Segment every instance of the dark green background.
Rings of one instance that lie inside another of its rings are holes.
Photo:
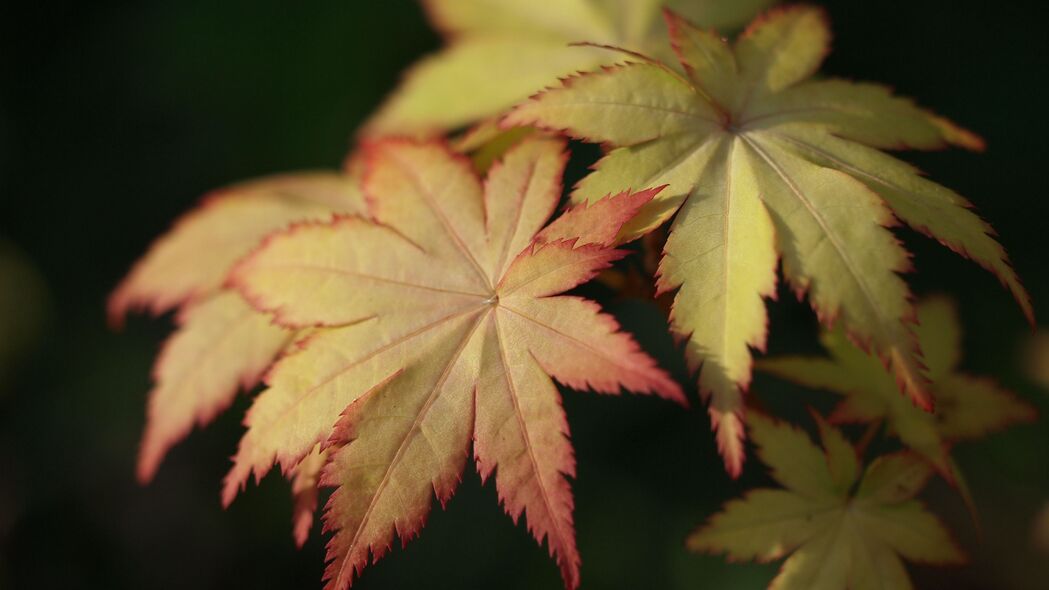
[[[49,320],[37,351],[0,388],[0,588],[319,588],[324,546],[318,534],[298,553],[290,540],[287,486],[273,476],[223,511],[218,504],[219,483],[238,439],[246,396],[213,426],[176,448],[150,487],[136,486],[132,472],[153,355],[170,323],[136,318],[121,335],[106,330],[104,296],[143,249],[205,190],[236,180],[282,170],[338,166],[353,130],[392,86],[405,66],[438,43],[414,2],[289,2],[277,0],[113,2],[6,2],[0,10],[0,235],[14,242],[36,266],[46,282]],[[1047,36],[1040,2],[839,1],[827,2],[837,38],[826,71],[854,78],[882,81],[984,134],[991,148],[981,156],[958,151],[908,156],[938,180],[970,197],[999,230],[1038,306],[1049,300],[1046,238]],[[687,412],[660,401],[566,392],[565,400],[579,461],[576,517],[585,588],[763,588],[776,566],[736,566],[683,551],[683,537],[722,502],[766,478],[753,462],[740,482],[730,481],[722,470],[702,411]],[[1031,515],[1049,496],[1049,429],[1042,423],[962,446],[957,455],[972,483],[983,516],[984,536],[978,539],[956,495],[939,483],[927,495],[975,557],[971,566],[943,570],[911,567],[919,587],[961,589],[1042,588],[1049,577],[1049,557],[1036,555],[1028,543]],[[525,531],[502,514],[494,492],[469,469],[459,492],[446,511],[435,509],[421,538],[366,572],[358,588],[560,588],[557,569]],[[967,369],[995,377],[1047,412],[1049,397],[1025,379],[1016,356],[1028,330],[1015,306],[990,275],[923,238],[903,231],[920,273],[910,278],[918,294],[945,291],[958,296],[966,323]],[[595,290],[650,351],[685,378],[658,311],[648,303],[612,300]],[[773,308],[772,350],[814,349],[812,315],[784,292]],[[754,391],[769,406],[786,407],[801,421],[803,403],[825,404],[829,399],[758,378]],[[0,290],[21,293],[29,284],[7,280]]]

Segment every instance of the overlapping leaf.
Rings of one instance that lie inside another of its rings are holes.
[[[687,540],[692,551],[726,554],[732,560],[774,561],[788,556],[770,587],[776,590],[905,590],[913,588],[901,559],[930,564],[957,564],[965,559],[943,524],[913,497],[925,486],[931,472],[926,462],[912,454],[898,454],[879,457],[861,473],[855,449],[837,430],[818,418],[824,450],[820,450],[803,431],[752,412],[747,419],[759,458],[770,467],[772,477],[784,488],[750,490],[743,498],[731,501]]]
[[[318,444],[291,470],[292,480],[293,512],[292,520],[293,524],[293,536],[297,545],[301,548],[307,540],[312,527],[318,501],[321,473],[327,464],[334,449],[330,447],[324,449]]]
[[[362,212],[364,207],[355,176],[332,172],[305,172],[275,176],[247,182],[216,191],[206,196],[198,207],[177,221],[169,232],[157,240],[110,297],[108,309],[112,323],[119,324],[126,313],[135,310],[147,310],[154,314],[164,313],[188,301],[204,298],[222,287],[233,264],[252,250],[266,235],[299,221],[329,218],[333,212],[352,213]]]
[[[285,472],[298,468],[316,445],[332,450],[320,482],[336,488],[325,510],[326,528],[336,531],[328,546],[328,587],[345,589],[369,562],[383,557],[396,534],[405,542],[420,532],[435,495],[443,504],[452,496],[471,451],[483,479],[494,474],[500,500],[515,521],[523,513],[536,540],[546,539],[569,589],[577,586],[579,561],[572,521],[573,502],[566,477],[576,470],[559,396],[550,376],[573,388],[616,394],[622,388],[684,401],[679,387],[593,302],[559,294],[588,280],[626,252],[609,247],[624,223],[659,190],[623,194],[571,210],[543,229],[559,200],[566,153],[562,142],[532,137],[515,145],[491,168],[482,186],[468,161],[439,144],[389,140],[368,144],[365,188],[372,217],[344,216],[330,222],[305,223],[272,237],[233,271],[232,280],[257,309],[271,313],[288,329],[318,328],[300,349],[278,362],[245,419],[247,426],[223,493],[228,504],[250,476],[263,477],[276,461]]]
[[[166,452],[196,425],[205,425],[232,402],[239,388],[250,389],[277,355],[292,341],[295,332],[273,324],[268,316],[249,307],[239,295],[222,287],[233,264],[257,246],[266,235],[300,221],[327,219],[334,213],[364,212],[365,206],[353,175],[323,172],[312,172],[272,177],[238,185],[210,194],[199,207],[180,220],[171,231],[159,239],[110,297],[109,308],[111,322],[118,325],[130,309],[147,309],[157,315],[179,306],[178,329],[165,344],[154,367],[155,386],[149,396],[148,420],[139,457],[138,474],[141,481],[150,481]]]
[[[1036,416],[1035,409],[989,379],[967,375],[957,369],[961,358],[961,333],[956,312],[952,304],[944,298],[932,298],[918,305],[918,337],[923,350],[937,404],[935,413],[923,412],[901,397],[891,377],[877,361],[848,342],[841,330],[827,331],[820,338],[831,357],[788,357],[764,359],[758,362],[758,369],[810,387],[829,390],[846,396],[829,417],[832,422],[871,422],[885,419],[891,432],[904,443],[927,459],[942,473],[950,477],[953,471],[949,451],[950,444],[956,441],[980,437],[1018,422],[1033,421]]]
[[[370,134],[436,132],[457,128],[498,114],[563,76],[613,62],[608,53],[591,47],[569,47],[569,43],[586,42],[616,45],[671,58],[664,29],[658,24],[660,5],[667,4],[707,26],[734,27],[744,23],[771,0],[734,0],[730,2],[712,2],[704,0],[547,0],[423,0],[433,23],[448,39],[448,47],[413,66],[403,82],[366,128]]]
[[[785,278],[799,295],[806,294],[822,322],[840,321],[850,339],[878,355],[913,402],[927,410],[934,406],[910,324],[914,314],[908,289],[898,274],[910,270],[909,256],[889,230],[899,219],[997,274],[1031,318],[1029,300],[988,225],[972,212],[964,198],[921,177],[913,168],[877,150],[905,147],[930,149],[952,144],[974,149],[983,147],[978,137],[873,84],[811,78],[827,52],[830,34],[821,10],[800,6],[772,11],[752,24],[733,45],[671,13],[667,14],[672,44],[687,75],[661,63],[640,58],[569,79],[514,109],[503,125],[535,125],[615,147],[573,191],[574,201],[587,201],[620,187],[670,185],[624,229],[624,238],[640,234],[675,216],[659,269],[659,289],[677,290],[671,321],[674,331],[687,338],[686,354],[692,367],[701,367],[700,391],[711,398],[710,413],[729,472],[738,473],[743,459],[742,395],[751,380],[751,350],[764,347],[767,319],[763,299],[775,295],[776,263],[781,259]]]

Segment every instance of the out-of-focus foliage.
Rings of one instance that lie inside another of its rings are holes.
[[[927,463],[912,454],[883,455],[863,469],[849,440],[816,415],[823,446],[822,452],[802,430],[751,412],[747,421],[758,455],[784,489],[756,489],[729,503],[688,539],[688,547],[694,551],[723,553],[733,560],[772,561],[789,555],[770,587],[775,590],[906,590],[912,587],[901,558],[921,563],[944,565],[962,563],[966,558],[942,523],[914,498],[925,486],[931,472]]]
[[[1049,391],[1049,331],[1039,330],[1028,340],[1024,354],[1024,367],[1029,376],[1045,390]],[[1032,528],[1032,540],[1035,548],[1045,554],[1049,554],[1049,503],[1046,503],[1035,517]]]
[[[954,442],[979,438],[1019,422],[1032,422],[1036,417],[1035,409],[988,378],[969,375],[958,369],[962,359],[962,330],[954,304],[946,298],[936,296],[917,305],[917,333],[937,406],[932,413],[924,411],[899,394],[896,385],[879,360],[850,343],[840,329],[825,331],[820,340],[831,357],[784,357],[763,359],[756,364],[760,370],[812,388],[827,390],[845,396],[830,415],[831,423],[877,423],[884,420],[890,432],[926,459],[950,480],[954,477],[949,448]]]
[[[1028,342],[1024,354],[1025,370],[1031,378],[1043,388],[1049,391],[1049,330],[1040,330],[1033,335]]]
[[[727,31],[743,25],[772,0],[668,0],[553,0],[545,3],[532,0],[423,0],[434,26],[446,36],[447,47],[412,66],[399,86],[366,127],[367,134],[439,133],[497,115],[532,94],[556,83],[558,78],[616,62],[617,57],[594,47],[568,46],[580,42],[619,46],[673,60],[659,13],[664,4],[704,25]]]

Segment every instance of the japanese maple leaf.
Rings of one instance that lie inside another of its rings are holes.
[[[840,320],[850,338],[883,359],[906,394],[921,408],[933,407],[910,322],[914,314],[907,286],[898,274],[910,270],[909,256],[889,230],[899,219],[994,272],[1013,293],[1029,319],[1032,315],[1028,298],[989,226],[970,210],[964,198],[921,177],[915,169],[877,150],[904,147],[931,149],[950,144],[979,149],[980,139],[876,85],[812,77],[827,52],[830,34],[821,10],[800,6],[771,11],[753,23],[733,45],[668,11],[670,39],[687,76],[661,63],[643,58],[572,78],[514,109],[503,125],[536,125],[615,146],[574,189],[573,200],[587,202],[610,188],[669,184],[623,231],[627,237],[649,230],[675,215],[659,267],[658,290],[676,292],[671,318],[672,330],[687,340],[686,355],[693,369],[701,365],[700,391],[711,398],[709,410],[729,472],[738,475],[743,460],[742,395],[751,381],[751,348],[763,350],[768,326],[764,298],[775,297],[777,261],[799,298],[805,293],[823,324]]]
[[[165,343],[152,370],[155,384],[149,395],[148,419],[140,451],[137,470],[140,481],[151,481],[166,452],[196,425],[205,425],[231,404],[239,388],[251,389],[276,356],[291,343],[295,332],[273,324],[268,316],[251,308],[236,292],[222,287],[233,264],[252,250],[267,235],[296,221],[329,219],[334,212],[351,213],[365,210],[355,175],[330,172],[308,172],[261,179],[214,192],[154,244],[109,299],[110,322],[118,326],[129,309],[147,309],[156,315],[179,307],[176,320],[179,327]]]
[[[320,476],[321,484],[335,488],[325,510],[326,529],[336,531],[328,546],[327,587],[345,589],[368,563],[385,555],[396,533],[405,543],[420,532],[435,496],[444,504],[451,498],[471,450],[483,480],[494,472],[499,498],[514,521],[526,512],[529,529],[540,543],[545,537],[569,589],[578,585],[579,558],[574,539],[571,492],[566,478],[576,471],[566,421],[552,377],[573,388],[616,394],[622,388],[685,402],[679,387],[592,301],[559,294],[589,279],[626,253],[609,246],[625,222],[659,190],[623,194],[570,210],[542,230],[558,203],[566,154],[562,141],[531,137],[512,147],[481,183],[468,162],[441,144],[388,140],[367,144],[364,188],[372,217],[344,216],[330,222],[305,223],[268,239],[262,248],[236,266],[230,280],[260,311],[271,312],[288,329],[318,328],[299,351],[280,360],[266,379],[269,387],[255,399],[223,495],[227,505],[252,474],[261,479],[276,461],[287,473],[316,445],[334,449]]]
[[[1000,387],[990,379],[968,375],[958,369],[961,356],[961,333],[955,308],[950,301],[942,298],[931,298],[919,305],[917,335],[923,351],[937,405],[934,413],[924,412],[900,396],[893,380],[880,363],[851,344],[840,330],[826,331],[820,338],[831,357],[787,357],[758,360],[758,369],[806,386],[827,390],[844,395],[844,399],[831,414],[830,421],[837,423],[886,421],[890,430],[908,446],[931,462],[938,470],[949,478],[954,477],[948,446],[956,441],[980,437],[1018,422],[1029,422],[1037,418],[1035,409]]]
[[[854,447],[837,431],[817,416],[824,452],[803,431],[752,412],[746,419],[760,459],[771,468],[771,475],[784,488],[750,490],[740,499],[730,501],[686,542],[692,551],[726,554],[732,560],[774,561],[790,555],[769,587],[774,590],[904,590],[913,588],[901,559],[928,564],[958,564],[966,559],[941,522],[913,497],[924,487],[931,473],[927,463],[910,452],[878,457],[861,473]]]
[[[432,23],[446,38],[448,47],[418,62],[365,129],[368,134],[408,134],[446,131],[497,115],[561,77],[612,62],[608,53],[589,47],[568,47],[573,42],[590,42],[617,45],[671,57],[664,30],[658,23],[660,6],[667,4],[708,26],[732,27],[745,23],[771,0],[736,0],[728,3],[699,0],[632,0],[628,2],[612,0],[422,0]]]

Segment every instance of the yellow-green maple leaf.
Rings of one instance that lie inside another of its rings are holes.
[[[566,477],[574,475],[574,459],[560,398],[550,376],[573,388],[617,394],[622,388],[684,401],[680,388],[594,302],[559,294],[587,280],[626,253],[610,246],[625,222],[659,190],[626,193],[569,210],[544,229],[561,196],[561,178],[567,155],[562,141],[531,137],[513,146],[490,170],[483,185],[467,160],[441,144],[388,140],[367,144],[365,187],[371,217],[345,216],[330,222],[303,224],[267,239],[265,246],[236,266],[231,279],[258,310],[273,313],[280,324],[291,329],[317,328],[299,350],[278,362],[245,418],[247,426],[223,492],[228,504],[251,476],[263,477],[276,462],[288,473],[320,442],[321,450],[336,447],[321,474],[321,484],[337,488],[326,507],[326,528],[336,531],[328,546],[328,588],[345,589],[368,563],[384,556],[396,534],[405,542],[419,533],[435,496],[444,504],[453,494],[471,450],[483,479],[495,474],[497,491],[506,510],[515,520],[526,512],[529,529],[540,543],[546,538],[568,588],[577,587],[579,562],[572,521],[573,501]]]
[[[445,131],[498,115],[516,103],[565,76],[615,61],[607,52],[591,47],[570,47],[569,43],[584,42],[612,44],[671,58],[664,29],[658,24],[660,7],[666,4],[708,26],[734,27],[748,20],[771,0],[738,0],[714,2],[703,0],[423,0],[432,22],[447,38],[447,47],[412,66],[403,82],[367,126],[368,134],[398,134]]]
[[[802,6],[773,10],[754,22],[733,45],[669,12],[670,37],[687,77],[661,63],[632,56],[634,61],[577,76],[515,108],[503,125],[534,125],[615,146],[575,188],[572,199],[584,202],[627,186],[669,185],[623,232],[627,238],[657,227],[676,213],[659,268],[659,290],[677,290],[671,320],[673,331],[688,338],[685,351],[692,368],[702,367],[699,381],[702,394],[712,397],[709,410],[729,472],[738,473],[743,460],[742,395],[751,380],[751,349],[764,349],[767,318],[763,299],[775,296],[776,262],[782,259],[784,276],[799,296],[806,293],[822,323],[839,320],[852,340],[872,349],[891,368],[899,385],[918,406],[932,409],[918,349],[909,324],[913,317],[908,288],[898,274],[910,270],[909,256],[888,228],[901,220],[994,272],[1010,289],[1030,319],[1030,301],[989,228],[959,195],[922,178],[913,168],[877,150],[904,147],[931,149],[951,143],[979,149],[980,139],[876,85],[831,79],[810,79],[827,52],[830,35],[822,10]]]
[[[1034,421],[1036,410],[989,379],[966,374],[957,368],[961,359],[961,332],[955,308],[951,302],[943,298],[930,298],[917,307],[919,325],[916,330],[923,350],[937,404],[935,413],[924,412],[899,395],[893,379],[879,362],[850,343],[840,329],[823,332],[821,340],[831,357],[785,357],[758,360],[757,369],[809,387],[824,389],[846,396],[829,417],[834,423],[886,421],[889,428],[902,442],[926,458],[944,475],[951,478],[953,470],[948,447],[956,441],[980,437],[1018,422]]]
[[[901,559],[928,564],[954,564],[964,562],[964,556],[940,521],[913,498],[927,483],[931,470],[925,461],[910,453],[881,456],[861,473],[855,450],[839,431],[817,417],[824,449],[823,453],[804,432],[751,411],[747,420],[760,459],[770,467],[772,476],[783,489],[754,489],[729,503],[688,539],[688,547],[696,552],[723,553],[733,560],[775,561],[789,555],[769,588],[777,590],[909,590],[912,586]]]
[[[250,390],[276,357],[294,339],[294,331],[272,324],[270,317],[249,307],[236,292],[222,287],[232,266],[261,242],[264,237],[297,222],[330,218],[335,213],[363,212],[365,207],[356,175],[331,172],[306,172],[269,177],[240,184],[207,195],[200,206],[180,219],[168,233],[159,238],[110,297],[109,308],[111,322],[118,325],[130,309],[147,309],[157,315],[179,306],[176,331],[165,343],[153,368],[154,387],[149,395],[148,418],[137,465],[139,481],[151,481],[166,452],[196,425],[204,426],[231,404],[238,390]]]

